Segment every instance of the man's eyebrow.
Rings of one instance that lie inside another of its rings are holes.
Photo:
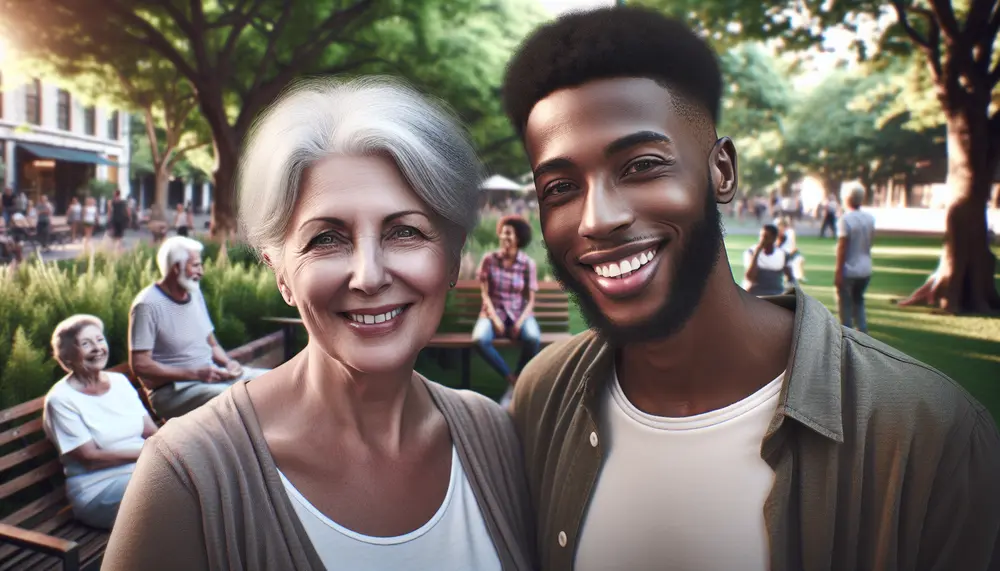
[[[556,158],[540,163],[533,171],[533,177],[536,181],[542,175],[551,171],[574,167],[574,163],[568,159],[564,158]]]
[[[658,142],[668,144],[673,143],[667,135],[653,131],[638,131],[640,132],[631,133],[613,141],[606,146],[604,152],[606,156],[610,156],[634,146],[652,142]]]

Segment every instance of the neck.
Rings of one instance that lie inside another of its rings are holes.
[[[778,376],[787,366],[791,343],[793,314],[747,293],[734,283],[726,257],[722,255],[695,312],[684,327],[670,338],[622,347],[617,357],[617,373],[623,389],[633,404],[651,414],[681,417],[716,410],[745,398]]]
[[[415,381],[413,364],[391,372],[368,374],[354,370],[328,355],[319,347],[310,343],[296,367],[294,375],[298,381],[304,402],[313,403],[317,408],[316,412],[332,422],[342,434],[352,435],[361,441],[392,453],[400,452],[405,440],[413,436],[415,427],[429,403]]]
[[[187,300],[190,294],[190,292],[174,279],[165,278],[158,283],[159,287],[173,299],[180,302]]]
[[[515,247],[511,248],[501,248],[501,256],[506,259],[514,259],[518,251],[518,248]]]
[[[85,387],[97,385],[100,381],[100,376],[102,371],[96,370],[93,371],[89,370],[74,370],[72,373],[72,378],[80,384]]]

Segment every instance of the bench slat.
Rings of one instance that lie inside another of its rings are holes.
[[[0,433],[0,447],[17,439],[43,431],[43,419],[39,417],[18,426],[4,432]]]
[[[35,500],[9,515],[0,522],[10,525],[19,526],[33,517],[47,509],[53,506],[66,503],[65,486],[59,486],[58,488]]]
[[[0,485],[0,500],[5,499],[11,495],[24,489],[32,485],[62,472],[62,466],[58,460],[54,460],[44,464],[37,468]]]
[[[46,439],[42,439],[25,447],[16,450],[4,456],[0,457],[0,472],[11,468],[22,463],[50,452],[54,452],[56,448]]]
[[[4,424],[12,421],[41,411],[44,406],[44,397],[38,397],[38,398],[19,404],[4,410],[0,411],[0,424]]]

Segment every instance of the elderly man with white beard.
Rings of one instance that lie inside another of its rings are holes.
[[[153,409],[163,420],[180,416],[195,409],[227,390],[234,382],[260,375],[264,370],[246,368],[227,355],[214,336],[214,327],[199,287],[203,271],[201,256],[203,248],[201,242],[185,237],[175,236],[164,241],[157,254],[157,263],[163,279],[139,292],[130,310],[129,331],[129,348],[131,368],[149,395]]]

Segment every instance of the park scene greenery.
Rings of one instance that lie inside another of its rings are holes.
[[[719,133],[734,138],[738,151],[743,195],[786,194],[806,176],[818,178],[828,190],[856,180],[867,189],[870,203],[901,189],[891,206],[914,206],[914,187],[945,181],[950,190],[944,237],[878,240],[870,310],[874,336],[949,373],[998,414],[1000,327],[993,316],[1000,308],[994,255],[988,246],[985,209],[1000,207],[1000,193],[990,205],[990,188],[1000,160],[1000,55],[995,43],[1000,29],[998,0],[784,0],[762,3],[715,0],[628,0],[684,19],[703,33],[718,51],[726,85]],[[321,74],[392,74],[445,101],[465,123],[490,173],[516,178],[529,170],[524,151],[501,109],[499,87],[510,52],[527,33],[551,17],[540,0],[361,0],[277,1],[83,0],[55,5],[28,0],[0,0],[0,31],[23,69],[53,77],[86,100],[129,110],[132,115],[132,172],[155,176],[155,204],[165,207],[170,177],[212,181],[214,188],[213,230],[220,241],[234,238],[236,193],[234,181],[241,146],[257,115],[296,77]],[[47,350],[48,335],[59,318],[84,309],[105,318],[112,340],[112,363],[124,359],[127,308],[136,292],[156,279],[150,250],[141,248],[118,258],[99,257],[54,265],[33,262],[3,276],[0,319],[0,400],[36,394],[58,374]],[[258,317],[295,313],[281,303],[267,270],[232,246],[221,261],[210,252],[204,285],[222,343],[235,347],[269,331]],[[832,308],[833,244],[801,236],[801,246],[809,260],[808,291]],[[888,299],[909,294],[940,266],[942,279],[936,295],[945,311],[895,308]],[[494,221],[485,219],[471,237],[464,259],[466,278],[484,251],[495,246]],[[753,238],[734,234],[727,239],[734,275],[741,276],[741,254]],[[476,360],[478,389],[494,396],[504,388]],[[544,269],[544,245],[539,238],[529,251]],[[21,387],[17,378],[39,379],[39,384]],[[451,371],[429,372],[447,382]],[[574,332],[586,326],[575,316]]]

